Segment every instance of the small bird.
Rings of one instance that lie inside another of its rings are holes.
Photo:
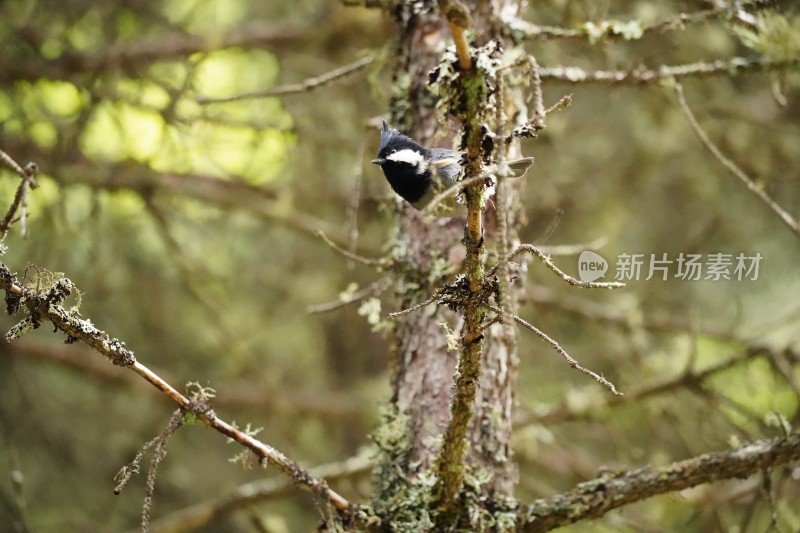
[[[441,148],[424,148],[412,139],[398,132],[383,121],[378,157],[370,162],[380,166],[393,190],[418,210],[422,210],[439,194],[453,185],[461,179],[465,156],[464,152]],[[533,162],[533,158],[522,158],[508,163],[511,177],[521,177]],[[458,205],[453,203],[452,198],[449,203],[445,200],[435,214],[445,216],[454,216],[464,211],[463,204],[459,210]]]

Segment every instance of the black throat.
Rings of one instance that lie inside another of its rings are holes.
[[[431,178],[430,171],[426,170],[423,174],[417,174],[417,167],[407,164],[387,161],[381,166],[390,185],[395,192],[407,201],[412,204],[420,200],[431,187]]]

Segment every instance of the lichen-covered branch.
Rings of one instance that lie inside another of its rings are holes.
[[[48,321],[67,334],[67,342],[82,341],[117,365],[129,368],[140,375],[176,403],[180,408],[197,416],[202,422],[244,446],[291,478],[297,485],[311,490],[343,512],[352,514],[357,507],[328,487],[324,480],[316,479],[292,460],[276,449],[257,440],[216,416],[212,409],[196,410],[192,401],[135,359],[133,352],[126,347],[124,342],[110,336],[96,327],[88,320],[80,318],[77,312],[66,309],[61,305],[75,288],[74,284],[66,278],[59,279],[51,287],[39,290],[23,287],[5,264],[0,263],[0,289],[6,292],[7,309],[9,313],[25,310],[25,318],[6,335],[7,340],[13,340],[28,331],[39,327],[43,322]]]
[[[577,67],[540,67],[540,77],[543,82],[555,81],[573,84],[600,83],[623,84],[643,84],[656,83],[666,79],[673,78],[717,76],[729,76],[746,73],[759,73],[773,71],[784,71],[797,70],[800,66],[800,60],[775,60],[764,58],[751,59],[738,57],[725,60],[718,60],[679,65],[664,65],[656,69],[639,68],[628,70],[618,70],[606,71],[602,70],[590,71]]]
[[[437,461],[438,480],[434,490],[434,498],[439,501],[444,512],[439,516],[446,524],[456,512],[456,502],[465,474],[464,458],[467,450],[467,428],[473,415],[475,399],[481,371],[481,355],[483,344],[483,322],[486,310],[485,303],[476,297],[470,297],[464,304],[464,323],[461,334],[462,349],[458,362],[456,377],[450,408],[450,419],[443,438],[443,446]],[[464,70],[464,62],[459,58],[461,70],[450,90],[458,92],[463,106],[463,127],[466,152],[465,178],[470,179],[482,174],[483,140],[482,122],[487,112],[487,72],[475,65],[475,61],[470,61],[471,70]],[[472,182],[466,186],[467,212],[467,221],[463,240],[466,250],[464,265],[467,286],[471,295],[479,296],[483,288],[485,263],[485,251],[482,219],[483,213],[482,196],[486,185],[482,182]]]
[[[727,479],[744,478],[763,470],[800,459],[800,433],[792,433],[784,437],[757,441],[729,451],[705,454],[658,468],[648,466],[632,470],[609,473],[578,485],[572,490],[551,498],[540,499],[520,509],[518,525],[518,530],[527,533],[540,533],[591,518],[598,518],[612,510],[657,495],[678,491],[706,483]]]

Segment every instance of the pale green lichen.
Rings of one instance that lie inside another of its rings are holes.
[[[618,37],[627,40],[639,40],[644,34],[644,29],[642,23],[637,20],[628,21],[606,20],[598,23],[588,22],[582,25],[582,28],[585,32],[591,44],[596,44],[607,37]]]
[[[746,27],[737,25],[732,28],[743,44],[766,57],[776,61],[795,61],[800,59],[800,14],[790,17],[772,11],[760,12],[756,17],[754,25]]]

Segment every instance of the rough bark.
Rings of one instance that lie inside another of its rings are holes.
[[[430,307],[399,318],[394,331],[393,356],[393,402],[397,411],[407,422],[408,452],[401,467],[404,476],[410,478],[432,466],[441,448],[441,436],[449,420],[455,370],[461,345],[448,352],[447,330],[440,325],[446,321],[451,331],[460,333],[463,322],[459,316],[441,306]],[[492,480],[481,488],[488,493],[511,494],[516,477],[510,450],[511,419],[514,400],[513,388],[516,371],[516,346],[513,341],[514,331],[496,324],[484,332],[480,376],[472,419],[467,432],[468,448],[466,461],[471,471],[488,473]],[[429,73],[441,58],[440,41],[453,42],[446,19],[436,10],[424,14],[414,13],[409,5],[399,5],[394,13],[400,36],[394,73],[395,94],[392,101],[392,122],[423,144],[451,147],[461,124],[450,119],[448,132],[442,135],[435,98],[429,91]],[[425,220],[414,210],[407,208],[401,212],[395,256],[402,266],[397,272],[397,308],[406,308],[426,299],[448,279],[440,273],[443,265],[463,257],[464,219]],[[518,2],[467,2],[476,47],[493,38],[505,41],[495,28],[502,27],[493,11]],[[516,191],[510,189],[501,212],[511,212],[510,240],[514,242],[518,223]],[[486,246],[497,251],[493,205],[485,216]],[[513,109],[516,98],[506,98],[509,116],[524,117],[524,110]],[[456,261],[455,273],[464,267]]]

